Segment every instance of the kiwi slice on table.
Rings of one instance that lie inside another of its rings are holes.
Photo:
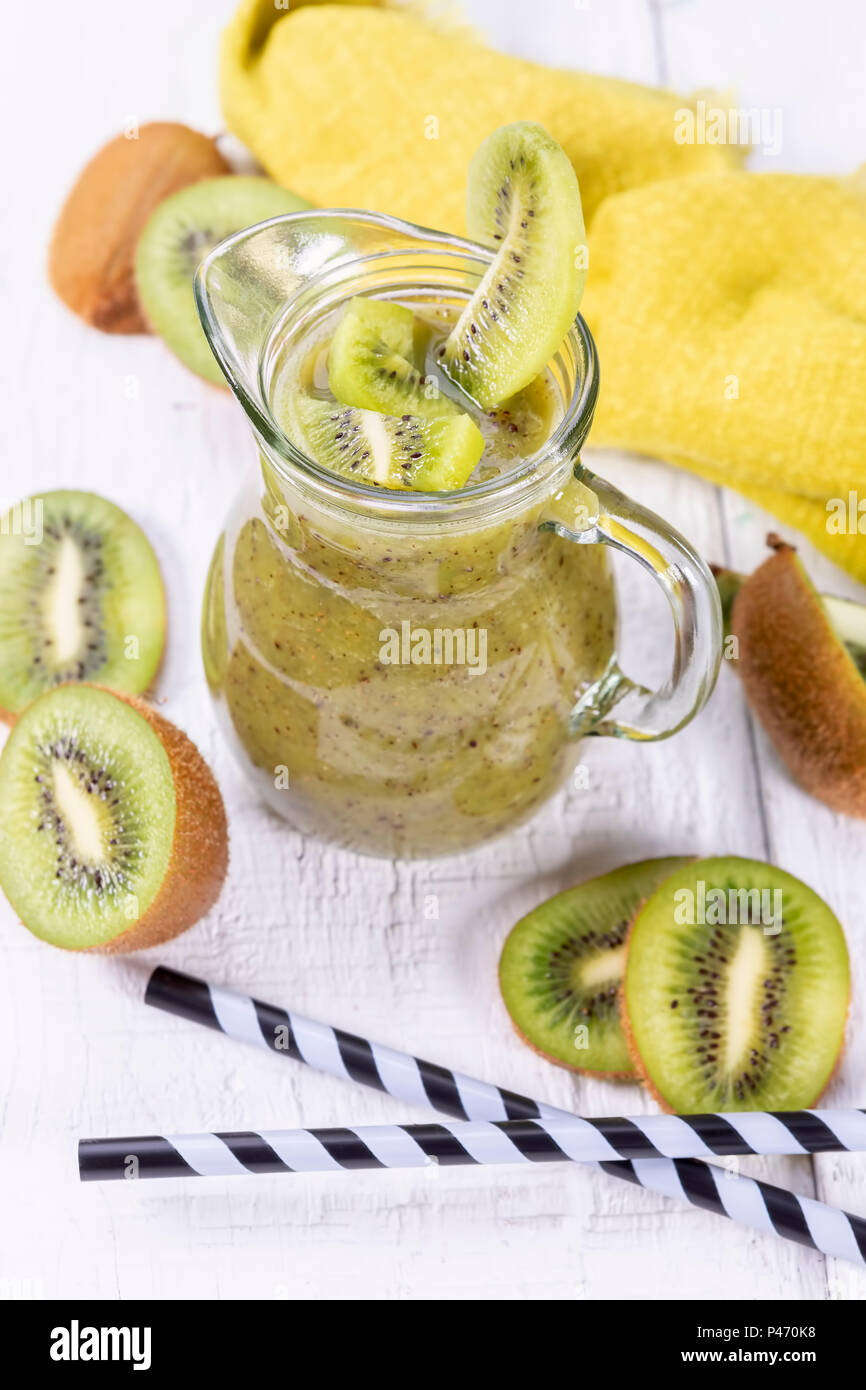
[[[350,300],[330,343],[328,361],[330,390],[342,404],[394,415],[408,414],[423,418],[439,418],[460,414],[459,407],[440,390],[435,377],[426,375],[415,362],[415,318],[410,309],[393,303],[360,297]]]
[[[227,868],[227,835],[225,814],[219,789],[207,765],[187,736],[144,704],[91,685],[67,685],[40,696],[17,721],[0,756],[0,884],[24,925],[41,940],[66,949],[124,952],[167,941],[196,922],[217,900]]]
[[[289,408],[288,431],[296,446],[330,471],[376,486],[432,492],[460,488],[466,483],[484,451],[484,439],[479,429],[466,414],[431,420],[407,415],[393,416],[337,404],[297,392]]]
[[[135,272],[138,295],[146,319],[180,360],[193,371],[214,384],[225,385],[225,379],[201,328],[193,292],[193,278],[198,265],[227,236],[273,217],[307,209],[311,204],[264,177],[228,175],[199,181],[166,198],[153,212],[142,233],[136,250]]]
[[[586,280],[585,233],[577,176],[565,152],[540,125],[520,121],[494,131],[475,153],[468,172],[467,227],[471,237],[498,250],[439,353],[445,373],[485,410],[499,405],[531,382],[541,372],[560,347],[577,315]]]
[[[498,969],[503,1000],[518,1032],[530,1046],[555,1063],[583,1072],[618,1077],[633,1075],[634,1069],[620,1021],[620,989],[626,954],[626,941],[631,921],[641,904],[666,878],[689,861],[678,856],[637,862],[587,881],[546,901],[517,923],[506,940]]]
[[[159,568],[149,543],[137,525],[116,506],[93,493],[58,491],[33,496],[14,506],[0,521],[0,718],[9,721],[45,690],[62,683],[83,680],[96,681],[130,694],[142,693],[151,683],[162,657],[165,633],[165,598]]]
[[[842,1049],[851,986],[848,952],[840,924],[822,898],[795,877],[771,865],[738,857],[722,857],[690,863],[665,881],[640,909],[630,934],[623,987],[623,1022],[636,1067],[663,1107],[679,1112],[799,1109],[811,1106],[826,1089]]]

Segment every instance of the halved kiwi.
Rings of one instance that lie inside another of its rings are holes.
[[[313,397],[298,389],[289,407],[288,431],[298,447],[329,470],[378,487],[432,491],[455,489],[465,484],[482,455],[484,447],[483,435],[466,414],[429,420],[407,415],[393,416],[347,407]]]
[[[807,791],[837,811],[866,819],[866,685],[855,647],[847,646],[836,624],[857,640],[861,634],[849,611],[833,607],[817,593],[792,547],[773,537],[774,553],[743,583],[731,605],[731,629],[738,642],[737,668],[749,703],[793,776]],[[855,617],[860,605],[852,605]]]
[[[812,1105],[825,1090],[842,1050],[850,989],[849,956],[840,924],[824,901],[801,881],[772,865],[737,857],[722,857],[693,862],[665,880],[638,912],[629,937],[623,985],[623,1022],[634,1063],[651,1091],[665,1108],[678,1112],[799,1109]]]
[[[45,690],[68,681],[98,681],[126,693],[139,694],[149,686],[161,661],[165,632],[165,598],[158,564],[149,543],[137,525],[116,506],[93,493],[58,491],[29,497],[0,519],[0,717],[8,722]]]
[[[503,999],[517,1031],[531,1047],[555,1063],[582,1072],[617,1077],[633,1075],[634,1068],[620,1022],[620,989],[626,954],[626,940],[631,921],[641,904],[666,878],[689,861],[672,856],[627,865],[552,897],[519,921],[507,937],[498,968]]]
[[[586,278],[585,233],[578,182],[569,158],[541,125],[519,121],[494,131],[482,144],[472,160],[468,174],[467,225],[471,238],[496,248],[498,253],[465,307],[440,354],[445,373],[485,410],[500,405],[539,375],[562,344],[578,313]]]
[[[199,320],[193,293],[193,275],[203,258],[227,236],[273,217],[307,209],[310,203],[266,178],[233,175],[202,180],[179,191],[161,202],[145,225],[136,249],[135,272],[139,300],[148,322],[187,367],[214,384],[225,385],[225,380],[207,342]]]
[[[397,304],[358,296],[349,302],[331,340],[328,358],[330,390],[342,404],[399,416],[405,414],[431,419],[458,415],[459,407],[439,389],[435,376],[426,375],[415,362],[415,317],[411,310]]]
[[[0,884],[25,927],[46,943],[72,950],[124,952],[167,941],[198,921],[218,898],[227,867],[227,828],[221,795],[209,768],[185,734],[143,704],[91,685],[68,685],[40,696],[18,720],[0,756]]]

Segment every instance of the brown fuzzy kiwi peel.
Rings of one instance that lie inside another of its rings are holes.
[[[82,949],[87,953],[121,954],[165,943],[197,923],[218,900],[228,868],[228,830],[224,804],[215,777],[194,743],[185,733],[138,698],[109,691],[139,713],[156,733],[169,759],[176,799],[176,815],[171,853],[167,871],[157,895],[143,915],[126,930],[106,944]]]
[[[826,612],[793,547],[773,537],[774,553],[746,581],[734,600],[730,627],[740,646],[737,665],[749,704],[790,772],[803,788],[836,811],[866,819],[866,682],[827,618]]]
[[[56,294],[75,314],[103,332],[121,334],[147,333],[149,328],[140,305],[134,277],[134,258],[137,241],[153,209],[169,195],[201,179],[232,172],[213,139],[178,122],[152,122],[127,135],[118,135],[96,153],[78,177],[63,206],[53,232],[48,259],[49,279]]]

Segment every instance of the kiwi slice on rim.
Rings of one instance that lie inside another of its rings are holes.
[[[851,986],[848,953],[840,923],[820,897],[797,878],[769,864],[737,857],[722,857],[690,863],[665,881],[639,910],[630,935],[623,987],[623,1022],[635,1065],[655,1097],[667,1110],[682,1112],[807,1109],[821,1096],[833,1073],[842,1049]]]
[[[568,157],[542,126],[521,121],[496,130],[479,146],[468,172],[467,225],[471,238],[497,249],[497,255],[485,273],[439,353],[445,374],[485,410],[500,405],[539,375],[562,344],[577,315],[586,280],[585,232],[578,181]]]
[[[394,415],[408,414],[423,418],[440,418],[460,414],[459,407],[440,390],[435,376],[426,376],[413,361],[415,346],[414,316],[410,310],[396,304],[359,297],[350,301],[330,343],[328,361],[330,390],[342,404]]]
[[[626,941],[631,921],[641,904],[666,878],[689,861],[679,856],[629,864],[552,897],[519,921],[506,940],[499,964],[499,980],[504,1002],[518,1032],[530,1046],[555,1063],[578,1071],[625,1078],[635,1072],[620,1021],[620,987],[626,956]]]
[[[135,272],[138,297],[147,321],[186,366],[213,384],[225,385],[225,379],[201,328],[193,292],[193,278],[200,261],[226,237],[255,224],[277,216],[307,209],[311,204],[265,177],[228,175],[199,181],[180,190],[158,205],[143,230],[136,251]]]
[[[100,682],[130,694],[142,693],[151,683],[162,657],[165,633],[165,598],[158,564],[149,543],[137,525],[119,508],[93,493],[58,491],[33,496],[14,506],[0,521],[0,717],[9,722],[43,691],[66,682],[84,680]]]
[[[482,433],[466,414],[430,420],[408,415],[392,416],[318,399],[298,390],[289,407],[288,430],[296,446],[330,471],[379,487],[430,492],[457,489],[466,483],[485,450]]]
[[[16,723],[0,756],[0,884],[24,925],[41,940],[66,949],[123,952],[165,942],[195,923],[217,901],[227,866],[227,830],[222,798],[211,772],[187,736],[142,703],[84,684],[59,687],[36,700]]]

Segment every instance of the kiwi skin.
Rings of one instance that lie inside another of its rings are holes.
[[[123,954],[165,943],[197,923],[209,911],[220,895],[228,865],[228,830],[224,805],[216,780],[201,754],[185,733],[138,698],[94,685],[126,703],[144,718],[161,741],[169,760],[176,796],[176,817],[169,865],[157,895],[145,913],[125,931],[102,945],[77,949],[62,947],[74,954]]]
[[[792,547],[774,537],[774,552],[746,581],[734,599],[730,627],[739,644],[738,669],[749,704],[794,778],[807,791],[836,811],[866,819],[866,683],[831,625],[819,597]]]

